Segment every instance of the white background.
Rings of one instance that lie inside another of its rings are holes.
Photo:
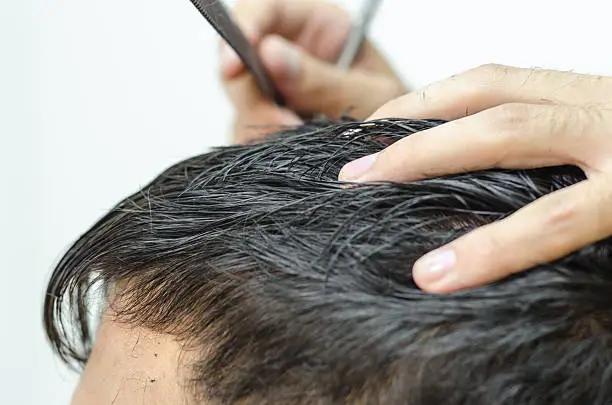
[[[172,163],[225,142],[232,113],[216,78],[216,37],[188,0],[0,0],[0,154],[1,176],[0,237],[1,272],[0,283],[0,403],[9,405],[28,404],[67,405],[76,378],[51,355],[41,329],[41,305],[45,283],[54,264],[69,244],[110,207]],[[472,0],[458,1],[430,0],[413,1],[387,0],[371,34],[411,86],[419,86],[480,64],[492,62],[529,67],[535,66],[598,74],[612,74],[610,9],[606,1],[515,0],[511,1]],[[345,0],[344,4],[356,10],[360,2]]]

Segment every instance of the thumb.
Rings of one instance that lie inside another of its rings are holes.
[[[392,77],[357,69],[346,71],[313,56],[280,36],[272,35],[265,38],[261,44],[260,53],[263,61],[276,86],[284,96],[290,107],[296,111],[310,113],[322,113],[329,116],[339,116],[347,112],[356,118],[365,118],[386,102],[405,93],[404,86]]]

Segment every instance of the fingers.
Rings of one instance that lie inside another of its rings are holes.
[[[538,69],[524,69],[498,65],[484,65],[436,83],[392,101],[381,107],[370,119],[394,117],[455,119],[482,111],[486,109],[508,103],[529,103],[542,104],[554,103],[574,105],[589,105],[595,98],[604,103],[612,103],[612,83],[609,78]]]
[[[358,56],[353,69],[349,73],[334,66],[350,31],[350,18],[348,13],[337,6],[321,0],[301,0],[288,2],[281,0],[241,0],[235,10],[236,20],[252,42],[257,45],[259,54],[275,85],[292,109],[307,116],[316,112],[335,117],[348,112],[354,117],[363,119],[384,103],[407,92],[383,56],[369,43],[365,44]],[[237,56],[226,44],[221,47],[221,76],[230,97],[236,107],[239,116],[245,116],[260,103],[267,103],[245,70]]]
[[[245,114],[261,103],[272,104],[261,92],[253,76],[246,74],[244,74],[230,80],[224,81],[224,87],[229,98],[235,107],[238,115]]]
[[[283,20],[284,8],[285,6],[284,2],[275,0],[240,0],[236,5],[233,11],[233,15],[236,22],[247,38],[253,45],[257,46],[262,37],[269,32]],[[226,80],[231,79],[244,72],[244,65],[237,55],[225,41],[220,40],[220,57],[222,78]]]
[[[225,88],[229,98],[236,108],[236,120],[232,139],[234,143],[247,143],[260,138],[268,133],[276,131],[281,127],[286,126],[296,126],[303,123],[292,111],[279,107],[263,96],[259,90],[255,81],[252,76],[246,74],[225,82]]]
[[[588,174],[588,180],[539,199],[506,219],[480,228],[418,260],[413,269],[415,280],[423,289],[439,293],[450,292],[487,283],[561,257],[612,234],[612,149],[609,139],[612,122],[612,78],[590,76],[559,72],[488,65],[431,85],[418,92],[397,99],[381,107],[370,119],[389,117],[440,118],[454,121],[403,139],[380,153],[364,157],[345,166],[340,175],[340,180],[357,181],[408,181],[446,174],[495,168],[530,168],[566,164],[578,165]]]
[[[525,207],[506,219],[480,228],[458,239],[445,247],[430,253],[419,260],[414,266],[413,273],[415,280],[420,287],[430,292],[443,293],[459,290],[495,281],[528,268],[560,258],[587,245],[603,239],[612,233],[612,177],[608,175],[600,175],[546,196]]]
[[[242,0],[235,6],[234,15],[238,24],[253,44],[258,44],[266,35],[277,34],[298,45],[314,56],[325,61],[332,62],[336,60],[348,35],[350,27],[350,16],[346,11],[337,6],[324,1],[314,0],[287,1],[279,0]],[[221,45],[221,67],[222,75],[228,79],[234,77],[243,71],[244,67],[238,57],[225,43]]]
[[[342,170],[340,180],[362,182],[387,180],[404,182],[447,174],[493,168],[531,168],[573,163],[586,171],[600,172],[612,151],[608,137],[612,115],[607,111],[560,105],[505,104],[404,138],[380,153],[347,164]]]
[[[277,34],[306,48],[311,43],[318,43],[323,38],[327,42],[331,41],[336,43],[336,47],[341,47],[350,26],[350,16],[346,11],[335,5],[323,0],[300,0],[296,1],[276,0],[240,0],[235,8],[234,15],[240,27],[260,38],[272,34]],[[310,53],[325,60],[325,46],[321,54],[313,49]],[[335,57],[328,54],[327,57]]]
[[[375,110],[381,104],[403,93],[405,90],[401,83],[393,76],[369,73],[358,69],[347,72],[304,51],[279,36],[269,36],[261,43],[261,55],[274,81],[291,107],[297,111],[306,112],[318,112],[331,116],[338,116],[347,112],[358,118],[364,118]]]

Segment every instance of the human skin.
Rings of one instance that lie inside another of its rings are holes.
[[[390,180],[405,182],[447,174],[495,168],[515,169],[544,167],[568,164],[581,168],[587,176],[587,180],[539,199],[503,220],[479,228],[449,244],[426,255],[415,263],[413,275],[420,287],[431,292],[446,293],[488,283],[543,263],[555,260],[583,247],[612,235],[612,78],[538,69],[525,69],[496,65],[486,65],[465,72],[396,99],[382,106],[370,119],[389,117],[438,118],[452,121],[436,128],[418,133],[399,141],[379,153],[361,158],[346,165],[340,173],[340,180],[362,182]]]
[[[350,18],[347,12],[336,6],[320,0],[285,1],[281,0],[243,0],[238,2],[234,12],[236,20],[253,44],[257,45],[262,61],[276,86],[287,102],[287,108],[280,108],[261,94],[251,75],[246,72],[244,66],[226,44],[221,44],[221,76],[226,91],[235,109],[234,141],[239,143],[255,140],[269,132],[274,132],[281,126],[302,124],[301,115],[323,114],[331,117],[337,117],[345,113],[357,118],[364,119],[384,103],[406,93],[406,89],[388,62],[370,42],[365,43],[353,66],[348,72],[334,66],[350,30]]]
[[[201,354],[169,334],[156,332],[142,326],[134,326],[122,320],[116,309],[121,307],[117,299],[110,296],[108,304],[101,317],[94,345],[72,398],[71,405],[128,405],[138,404],[157,405],[192,405],[192,389],[189,385],[191,365]]]
[[[295,110],[307,114],[317,112],[332,116],[338,116],[348,111],[354,116],[364,118],[385,102],[405,93],[406,89],[386,60],[371,43],[367,42],[349,73],[333,67],[333,63],[340,53],[350,27],[349,15],[344,11],[323,1],[299,1],[295,2],[256,0],[239,2],[235,11],[236,18],[253,43],[258,44],[261,57],[273,80],[288,102],[288,108],[279,108],[262,95],[251,77],[237,58],[226,50],[222,51],[221,74],[225,88],[236,110],[235,130],[233,141],[237,143],[253,141],[286,125],[298,125],[302,122]],[[175,337],[121,322],[110,304],[101,319],[94,346],[73,396],[72,405],[130,405],[134,404],[163,405],[189,404],[189,388],[185,385],[188,380],[190,353]]]
[[[362,63],[375,72],[376,81],[335,70],[331,65],[348,33],[348,16],[333,6],[319,1],[242,0],[236,10],[236,15],[242,27],[260,47],[260,53],[275,82],[289,101],[289,109],[280,109],[264,99],[235,56],[222,58],[222,78],[237,112],[235,138],[237,142],[253,140],[266,131],[248,129],[262,125],[293,125],[300,122],[293,110],[315,110],[331,115],[341,113],[346,106],[356,105],[357,118],[366,118],[369,110],[378,109],[371,119],[390,117],[448,119],[450,123],[410,137],[377,154],[348,165],[339,176],[344,181],[408,181],[445,174],[492,168],[529,168],[572,163],[583,169],[588,177],[587,181],[538,200],[506,219],[479,229],[424,257],[415,264],[414,279],[427,292],[445,293],[481,285],[556,259],[612,234],[612,188],[610,132],[612,128],[612,78],[536,69],[523,69],[494,65],[481,66],[385,103],[399,81],[382,57],[368,44],[352,72],[359,72]],[[334,24],[324,24],[326,16],[333,17]],[[383,105],[361,104],[364,99]],[[364,92],[350,91],[351,86]]]

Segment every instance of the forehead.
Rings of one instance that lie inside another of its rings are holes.
[[[183,346],[170,335],[157,333],[141,327],[134,327],[118,322],[108,311],[103,314],[92,352],[73,397],[72,405],[131,405],[135,404],[168,405],[187,404],[189,388],[185,384],[188,380],[190,353],[183,351]]]

